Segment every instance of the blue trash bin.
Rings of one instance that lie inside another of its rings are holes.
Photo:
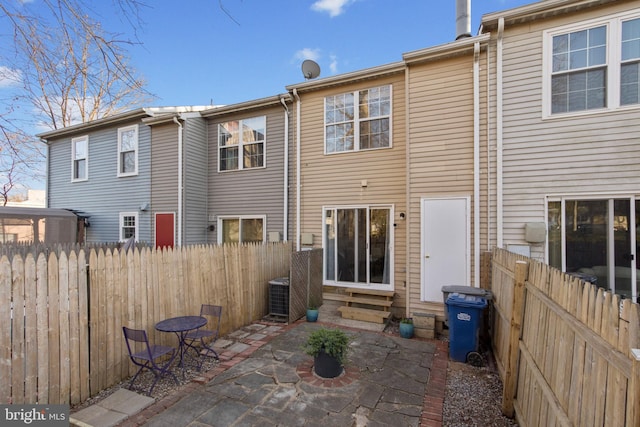
[[[487,306],[487,299],[478,296],[453,293],[447,299],[446,303],[449,315],[449,355],[452,360],[460,362],[467,362],[467,355],[472,352],[477,352],[478,348],[479,327],[481,322],[483,311]]]

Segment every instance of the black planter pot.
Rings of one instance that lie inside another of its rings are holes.
[[[338,376],[343,372],[343,368],[339,361],[334,357],[327,354],[324,350],[320,350],[317,356],[314,357],[314,372],[319,376],[325,378],[334,378]]]

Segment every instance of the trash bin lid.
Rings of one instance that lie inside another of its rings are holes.
[[[456,293],[469,295],[480,296],[485,298],[491,300],[493,296],[490,290],[470,286],[452,285],[448,285],[446,286],[442,286],[441,291],[444,293]]]
[[[451,305],[463,307],[484,308],[487,306],[487,300],[483,297],[458,293],[452,293],[447,299],[446,304]]]

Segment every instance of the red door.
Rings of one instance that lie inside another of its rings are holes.
[[[170,247],[174,248],[175,224],[175,217],[174,213],[155,213],[155,244],[156,248]]]

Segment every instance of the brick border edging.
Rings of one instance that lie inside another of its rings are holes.
[[[448,343],[441,341],[436,341],[436,351],[430,372],[430,377],[426,387],[422,413],[420,419],[420,426],[431,427],[441,427],[443,422],[443,408],[446,391],[446,387],[448,363]]]

